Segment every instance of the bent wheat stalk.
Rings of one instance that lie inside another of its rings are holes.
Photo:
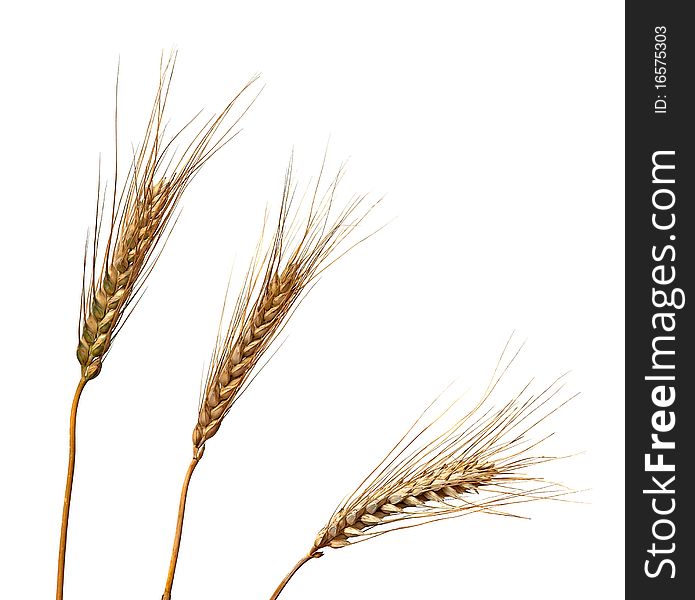
[[[490,398],[506,368],[499,375],[495,374],[481,401],[469,412],[442,433],[424,444],[421,440],[453,406],[428,425],[420,425],[424,417],[432,409],[433,403],[380,464],[347,499],[342,502],[318,534],[310,550],[288,573],[271,596],[271,600],[277,599],[293,575],[310,560],[321,557],[327,548],[342,548],[377,537],[389,532],[477,512],[518,517],[502,508],[508,505],[544,499],[555,499],[572,492],[566,487],[524,474],[525,469],[558,458],[532,454],[533,450],[550,435],[535,441],[528,438],[528,433],[569,400],[553,408],[548,405],[562,389],[561,377],[537,395],[530,395],[529,384],[498,410],[490,406]]]
[[[173,146],[192,123],[165,140],[164,114],[176,59],[174,55],[162,66],[154,103],[141,144],[135,152],[123,185],[119,184],[117,159],[114,177],[112,203],[107,215],[104,210],[106,193],[99,188],[94,236],[89,258],[85,253],[84,277],[80,311],[81,315],[77,356],[81,369],[80,377],[71,407],[69,434],[69,454],[59,548],[56,599],[62,600],[63,594],[68,525],[76,456],[76,427],[78,404],[85,385],[100,374],[103,361],[120,329],[130,313],[146,279],[154,265],[175,221],[176,208],[185,189],[207,160],[236,135],[234,129],[241,115],[225,126],[234,105],[256,78],[252,79],[229,103],[219,115],[211,117],[195,134],[182,151],[176,151]],[[242,117],[254,100],[241,113]]]
[[[292,181],[292,162],[286,174],[280,213],[269,249],[264,254],[261,248],[262,238],[238,299],[226,334],[218,336],[200,403],[197,422],[193,431],[193,456],[183,483],[169,569],[162,600],[170,600],[181,540],[187,494],[192,474],[203,455],[206,443],[217,433],[225,417],[250,382],[261,358],[283,328],[294,310],[318,276],[339,257],[338,250],[344,240],[366,216],[373,206],[365,211],[358,211],[365,197],[354,197],[342,212],[333,218],[330,214],[341,173],[336,176],[325,193],[319,195],[320,175],[315,187],[307,216],[303,220],[297,212],[291,224],[289,219],[296,188]]]

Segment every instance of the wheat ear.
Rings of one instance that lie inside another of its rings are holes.
[[[364,196],[354,197],[338,215],[332,217],[331,210],[341,173],[335,177],[325,193],[319,195],[320,175],[314,189],[308,214],[303,219],[296,213],[291,223],[290,218],[296,187],[292,181],[292,162],[286,174],[280,213],[269,249],[263,252],[260,244],[255,258],[246,276],[245,283],[236,303],[226,334],[218,336],[199,407],[197,422],[193,431],[193,457],[185,476],[181,494],[176,530],[163,600],[170,600],[181,539],[187,493],[192,473],[203,455],[206,443],[217,433],[226,415],[247,386],[261,358],[283,328],[296,307],[318,276],[344,252],[339,253],[339,248],[345,239],[359,224],[371,208],[364,211],[358,210],[363,204]]]
[[[104,209],[107,203],[100,183],[94,236],[89,256],[85,255],[85,264],[77,354],[81,372],[71,409],[69,433],[69,455],[59,549],[56,599],[62,600],[63,593],[68,524],[76,455],[76,423],[79,400],[86,383],[99,375],[103,362],[115,337],[132,309],[144,282],[154,265],[175,221],[176,208],[185,189],[206,161],[236,135],[235,127],[240,117],[228,123],[231,112],[241,95],[256,79],[251,80],[229,103],[219,115],[211,117],[194,135],[183,150],[177,152],[174,146],[189,128],[192,122],[169,138],[165,138],[164,113],[176,59],[173,54],[162,66],[154,103],[142,142],[135,152],[123,185],[119,184],[117,160],[114,177],[112,202],[107,216]]]
[[[423,420],[432,409],[432,405],[379,465],[348,498],[341,503],[317,536],[310,550],[285,577],[271,596],[271,600],[277,599],[293,575],[309,560],[320,557],[327,548],[343,548],[394,531],[476,512],[514,516],[503,508],[508,505],[544,499],[556,499],[571,492],[569,488],[523,473],[528,468],[557,458],[534,454],[533,450],[549,436],[535,440],[529,439],[529,433],[568,400],[552,406],[553,401],[563,388],[562,377],[537,395],[530,395],[529,384],[497,410],[490,406],[490,398],[501,377],[497,372],[479,404],[442,433],[423,443],[441,417],[423,426]]]

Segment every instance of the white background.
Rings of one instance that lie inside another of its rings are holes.
[[[189,458],[200,376],[211,348],[231,263],[245,264],[256,239],[265,205],[277,206],[290,150],[297,153],[297,175],[304,184],[315,175],[329,137],[329,167],[350,157],[343,198],[360,191],[387,197],[366,228],[390,225],[328,272],[287,327],[287,341],[239,403],[209,446],[192,484],[174,598],[264,599],[307,548],[338,502],[359,482],[431,399],[456,377],[461,390],[482,388],[509,333],[529,341],[512,377],[547,380],[571,368],[567,393],[582,393],[552,420],[552,451],[585,453],[539,472],[585,491],[576,498],[585,504],[540,503],[520,508],[531,521],[478,515],[390,535],[354,548],[334,551],[306,566],[288,586],[283,599],[414,597],[619,598],[623,595],[623,3],[589,2],[353,2],[206,2],[16,3],[4,9],[0,29],[1,125],[0,250],[3,274],[0,319],[1,408],[0,598],[52,598],[66,461],[69,402],[80,371],[74,356],[84,236],[93,214],[98,154],[111,165],[115,72],[121,56],[121,150],[137,142],[157,79],[160,51],[175,47],[180,51],[169,114],[180,125],[201,107],[212,113],[256,71],[267,85],[235,141],[209,164],[185,195],[183,215],[135,313],[115,343],[102,374],[84,393],[79,418],[79,447],[68,550],[66,600],[159,599],[166,573],[180,485]]]

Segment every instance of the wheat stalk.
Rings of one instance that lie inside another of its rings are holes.
[[[242,94],[255,82],[253,77],[217,116],[213,116],[197,130],[183,150],[177,151],[174,145],[190,127],[191,123],[168,138],[165,133],[164,114],[174,69],[175,54],[160,67],[160,77],[153,106],[141,144],[135,151],[123,184],[118,181],[118,159],[115,168],[110,211],[106,212],[106,189],[102,194],[100,182],[94,234],[89,256],[86,251],[77,357],[82,370],[71,408],[69,438],[69,457],[60,536],[56,599],[62,600],[63,593],[68,524],[76,455],[76,423],[79,400],[86,383],[99,375],[103,362],[117,334],[132,310],[144,282],[154,266],[176,219],[176,209],[187,186],[203,166],[216,152],[236,135],[235,126],[254,100],[229,124],[229,115]]]
[[[564,387],[561,377],[537,395],[530,394],[529,384],[498,409],[490,407],[490,399],[508,365],[498,374],[500,364],[480,402],[450,427],[426,443],[422,442],[443,415],[423,426],[423,418],[433,409],[431,405],[388,455],[351,495],[342,502],[318,534],[310,550],[283,579],[270,598],[275,600],[298,569],[311,559],[321,557],[326,549],[347,547],[394,531],[476,512],[518,517],[502,507],[509,505],[544,499],[556,499],[571,492],[568,488],[524,473],[526,469],[557,458],[534,454],[533,450],[549,436],[533,440],[527,435],[569,399],[554,407],[550,405]]]
[[[247,386],[261,358],[283,328],[296,307],[319,275],[346,251],[338,251],[345,238],[358,226],[373,206],[364,211],[357,210],[363,205],[364,196],[354,197],[338,215],[332,216],[335,193],[342,175],[342,168],[323,194],[319,194],[321,175],[317,179],[307,216],[302,219],[298,212],[290,222],[291,208],[297,191],[292,179],[292,161],[286,175],[280,212],[269,249],[263,252],[260,243],[235,306],[226,334],[218,336],[199,407],[198,418],[192,434],[193,457],[183,482],[173,547],[163,600],[170,600],[181,540],[186,499],[192,473],[203,455],[206,443],[217,433],[225,417]]]

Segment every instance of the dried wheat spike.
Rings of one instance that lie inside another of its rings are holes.
[[[264,353],[274,341],[305,294],[323,271],[349,249],[338,251],[343,241],[362,221],[374,206],[361,210],[365,196],[355,196],[339,214],[332,216],[334,197],[343,173],[341,169],[325,191],[320,195],[321,173],[317,179],[307,214],[302,218],[301,206],[293,214],[292,205],[297,191],[292,179],[292,160],[286,174],[280,213],[270,247],[263,252],[263,235],[235,306],[226,334],[219,333],[199,407],[198,419],[193,432],[193,457],[185,476],[180,498],[177,522],[167,578],[162,600],[170,600],[181,541],[187,494],[192,475],[204,451],[206,443],[216,434],[228,412],[244,390]]]
[[[355,493],[338,508],[317,536],[311,554],[327,547],[339,548],[400,528],[453,516],[476,512],[507,514],[498,508],[510,504],[557,497],[568,493],[565,488],[522,473],[529,467],[550,461],[553,457],[528,454],[540,442],[527,439],[526,434],[551,413],[542,413],[531,422],[527,421],[562,389],[559,380],[540,394],[523,399],[524,391],[499,409],[482,411],[482,403],[441,436],[400,461],[390,464],[362,489]]]
[[[88,303],[89,309],[82,323],[82,328],[77,351],[78,360],[82,366],[85,379],[91,379],[97,376],[101,369],[101,360],[109,347],[119,318],[123,313],[122,307],[125,303],[138,277],[145,253],[157,242],[155,236],[166,223],[173,207],[170,201],[170,185],[163,179],[151,187],[147,187],[136,197],[141,206],[137,206],[139,214],[134,215],[128,219],[122,236],[118,236],[113,255]]]
[[[136,152],[119,196],[116,195],[116,181],[110,214],[106,217],[103,210],[105,202],[103,197],[97,208],[97,225],[91,253],[91,271],[83,292],[77,357],[85,380],[93,379],[100,373],[103,360],[128,313],[129,308],[154,264],[175,220],[176,208],[185,189],[206,161],[237,134],[233,130],[248,106],[233,121],[228,117],[241,95],[255,82],[255,77],[233,98],[220,114],[211,118],[197,131],[184,149],[177,153],[173,145],[190,127],[191,123],[168,139],[164,139],[164,116],[175,60],[173,56],[163,67],[154,103],[141,145]],[[106,219],[108,228],[102,235],[101,228]],[[99,256],[102,260],[101,268],[96,269]]]
[[[342,171],[335,178],[322,198],[318,198],[318,182],[312,199],[310,211],[303,226],[299,224],[297,216],[293,225],[287,222],[296,189],[291,182],[291,163],[285,181],[281,211],[271,248],[262,259],[259,255],[247,276],[244,289],[237,304],[226,337],[218,342],[213,357],[203,396],[200,403],[198,420],[193,432],[194,455],[201,453],[206,442],[217,433],[225,416],[239,396],[260,358],[273,341],[305,291],[326,266],[329,259],[344,239],[364,218],[367,211],[356,217],[355,213],[365,197],[355,197],[340,214],[331,219],[330,211]]]
[[[82,373],[73,399],[70,418],[69,453],[59,548],[56,600],[62,600],[63,595],[68,524],[76,454],[76,428],[78,404],[86,383],[99,375],[103,361],[115,337],[133,308],[143,284],[154,265],[176,219],[176,208],[187,186],[206,162],[235,135],[235,127],[255,98],[242,110],[236,119],[231,119],[230,114],[240,97],[255,82],[255,77],[230,101],[220,114],[209,118],[180,151],[175,147],[196,119],[171,136],[165,136],[164,114],[174,69],[175,55],[160,66],[160,77],[154,103],[142,142],[136,149],[123,184],[119,180],[118,157],[114,171],[113,195],[106,212],[106,191],[99,182],[94,236],[90,251],[85,254],[77,353]]]
[[[528,438],[529,433],[569,400],[550,406],[563,388],[562,377],[537,395],[530,395],[530,384],[497,410],[491,406],[490,398],[506,368],[499,375],[495,374],[481,401],[462,418],[426,444],[422,442],[439,421],[441,417],[426,425],[421,425],[431,406],[380,464],[347,499],[341,503],[317,536],[310,550],[287,575],[270,599],[277,598],[296,571],[310,559],[320,557],[326,548],[343,548],[393,531],[476,512],[512,516],[504,506],[545,499],[557,499],[572,492],[568,488],[525,473],[526,469],[557,458],[534,454],[533,450],[549,436],[534,440]]]

